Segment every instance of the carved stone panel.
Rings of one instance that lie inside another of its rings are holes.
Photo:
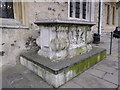
[[[48,24],[46,21],[46,24],[41,25],[40,28],[40,36],[37,40],[37,44],[42,48],[38,51],[38,54],[42,55],[49,58],[53,60],[58,60],[66,57],[70,57],[80,54],[82,54],[91,50],[92,48],[92,47],[89,42],[92,40],[92,35],[90,30],[91,26],[87,25],[68,24],[67,23],[65,24],[61,24],[64,22],[57,24],[56,23],[56,22],[52,24]]]

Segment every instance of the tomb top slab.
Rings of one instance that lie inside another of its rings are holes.
[[[80,25],[88,25],[92,26],[96,24],[97,23],[89,21],[75,20],[69,20],[55,19],[43,19],[45,20],[40,20],[33,22],[38,25],[49,24],[67,24]]]

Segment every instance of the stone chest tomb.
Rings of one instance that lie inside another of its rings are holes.
[[[71,20],[61,20],[55,19],[53,20],[44,20],[36,21],[35,24],[37,24],[39,26],[40,30],[40,35],[37,39],[36,41],[39,47],[41,47],[41,49],[39,50],[33,50],[25,51],[25,52],[21,54],[20,59],[21,64],[25,66],[34,72],[38,75],[44,80],[56,88],[60,87],[62,85],[73,78],[92,66],[103,59],[106,55],[106,50],[101,48],[92,47],[91,42],[92,44],[92,40],[91,27],[96,23],[92,22],[83,22]]]
[[[90,23],[86,22],[82,22],[67,20],[42,20],[40,21],[36,21],[35,24],[37,24],[40,28],[40,36],[37,40],[37,43],[41,48],[38,53],[40,55],[42,55],[49,58],[49,59],[56,60],[62,59],[66,57],[70,57],[81,54],[87,52],[89,52],[92,48],[92,46],[90,44],[92,41],[91,26],[95,24],[91,22]]]

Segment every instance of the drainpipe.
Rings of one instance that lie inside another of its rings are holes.
[[[102,21],[102,0],[99,0],[99,11],[98,24],[98,35],[101,35],[101,31]]]

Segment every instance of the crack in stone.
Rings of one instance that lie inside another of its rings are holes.
[[[23,79],[23,77],[19,78],[18,78],[12,81],[11,80],[11,84],[13,84],[15,82]]]

